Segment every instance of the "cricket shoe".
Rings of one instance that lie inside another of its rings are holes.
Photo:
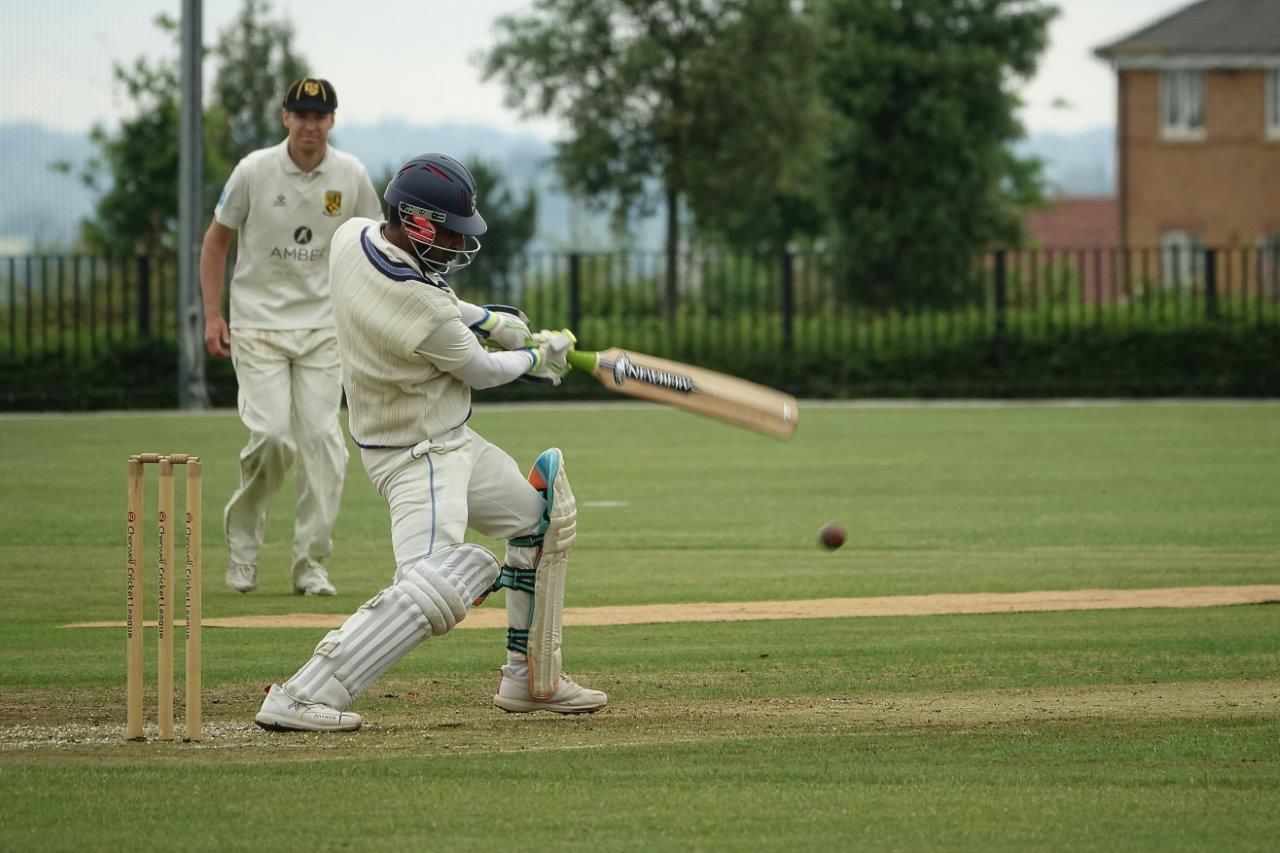
[[[227,586],[233,590],[244,593],[252,592],[257,589],[257,565],[231,562],[227,569],[225,577]]]
[[[325,568],[313,560],[306,560],[295,567],[293,574],[293,585],[295,594],[314,596],[332,596],[336,594],[336,589],[330,581]]]
[[[562,673],[553,695],[545,699],[536,699],[530,691],[526,666],[503,665],[498,691],[493,698],[494,705],[508,713],[524,713],[536,711],[547,711],[562,714],[589,714],[600,710],[607,705],[607,696],[603,692],[583,687]]]
[[[274,731],[351,731],[361,728],[362,716],[351,712],[339,711],[324,704],[297,699],[288,693],[279,684],[272,684],[267,689],[267,694],[254,722],[263,729]]]

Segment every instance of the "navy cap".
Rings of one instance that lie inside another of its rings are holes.
[[[283,109],[294,112],[312,111],[326,113],[335,111],[337,104],[336,92],[327,80],[307,77],[295,81],[289,86],[283,100]]]

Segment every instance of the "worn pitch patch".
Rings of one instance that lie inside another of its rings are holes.
[[[1280,585],[1253,585],[1245,586],[1195,587],[1125,590],[1094,589],[993,594],[947,594],[750,602],[722,602],[565,608],[565,626],[603,626],[683,622],[710,622],[971,614],[1159,608],[1184,608],[1249,604],[1280,603]],[[202,626],[222,628],[337,628],[346,620],[347,614],[289,614],[204,618]],[[505,608],[489,607],[473,610],[456,629],[496,629],[507,627]],[[79,622],[64,627],[87,628],[122,628],[124,621]]]

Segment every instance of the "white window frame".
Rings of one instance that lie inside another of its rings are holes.
[[[1169,231],[1161,234],[1161,284],[1164,289],[1193,289],[1203,276],[1205,243],[1199,234],[1183,231]]]
[[[1160,75],[1160,97],[1161,135],[1163,139],[1178,140],[1200,140],[1205,138],[1205,71],[1197,69],[1163,70]]]
[[[1280,140],[1280,67],[1267,68],[1266,87],[1266,135],[1269,140]]]

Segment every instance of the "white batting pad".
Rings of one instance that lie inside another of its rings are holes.
[[[327,634],[316,648],[312,657],[284,686],[286,691],[300,700],[322,703],[341,711],[350,705],[374,680],[427,637],[446,633],[464,618],[472,602],[488,590],[499,574],[499,564],[493,554],[478,545],[463,544],[440,550],[399,573],[396,582],[363,604],[340,628]]]
[[[530,690],[535,698],[544,699],[555,693],[562,669],[561,653],[563,606],[569,554],[576,536],[576,502],[568,481],[561,452],[553,448],[540,456],[537,464],[546,474],[549,525],[544,535],[541,555],[537,565],[532,616],[530,622],[527,654]]]

